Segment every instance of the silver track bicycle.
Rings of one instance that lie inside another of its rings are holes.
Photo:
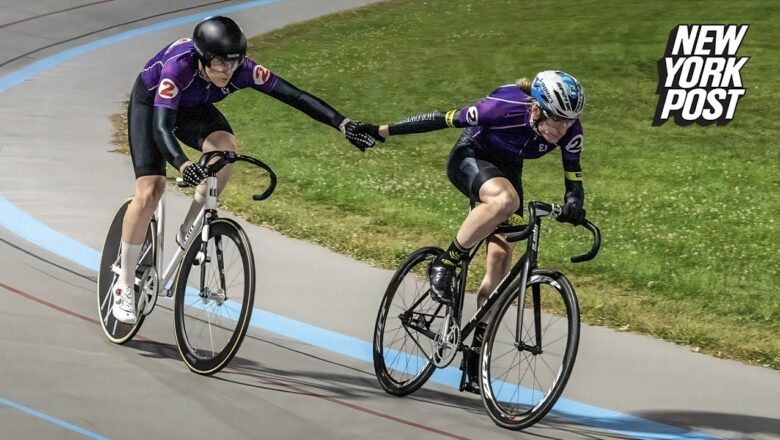
[[[173,297],[175,339],[182,359],[193,372],[210,376],[225,367],[236,354],[246,333],[251,318],[255,292],[255,272],[252,248],[242,227],[232,219],[219,217],[217,210],[217,173],[226,165],[237,162],[247,162],[263,169],[269,174],[270,182],[265,192],[251,197],[257,201],[267,199],[276,187],[276,176],[272,169],[260,160],[230,152],[217,151],[204,154],[198,163],[207,169],[205,205],[193,222],[184,228],[187,232],[168,263],[163,270],[164,197],[160,200],[149,226],[135,274],[136,323],[128,324],[117,321],[111,313],[113,296],[111,289],[119,274],[121,232],[124,215],[132,198],[128,198],[118,209],[111,224],[103,247],[97,282],[97,303],[102,329],[111,342],[124,344],[135,336],[146,318],[154,309],[159,297]]]

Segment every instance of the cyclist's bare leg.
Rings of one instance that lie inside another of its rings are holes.
[[[237,147],[237,143],[233,134],[225,131],[216,131],[209,134],[204,141],[202,149],[204,153],[215,151],[236,151]],[[218,191],[221,193],[232,173],[233,165],[231,164],[226,166],[217,174],[218,180]],[[202,191],[201,194],[205,195],[205,185],[200,185],[197,191]]]
[[[505,234],[494,235],[487,238],[487,250],[486,273],[480,286],[478,291],[477,302],[478,307],[482,306],[490,295],[509,272],[512,265],[512,256],[515,244],[507,242]],[[489,313],[482,318],[482,322],[488,324],[492,315]]]
[[[510,217],[519,207],[520,203],[518,194],[507,178],[495,177],[485,182],[479,190],[479,195],[482,202],[471,211],[461,226],[456,236],[457,242],[465,249],[471,248],[491,234],[498,225]]]
[[[124,284],[130,286],[134,285],[134,269],[138,262],[140,247],[145,239],[148,226],[159,201],[165,189],[165,177],[156,175],[137,177],[135,184],[135,194],[127,209],[123,220],[122,237],[123,246],[132,250],[128,253],[127,249],[123,249],[120,265],[121,270],[119,279]]]
[[[216,131],[209,134],[204,141],[202,148],[203,153],[215,151],[236,151],[236,139],[231,133],[224,131]],[[201,184],[196,189],[196,194],[183,223],[181,226],[184,227],[192,222],[200,211],[205,202],[205,196],[206,188],[205,184]],[[233,165],[231,164],[224,167],[217,173],[218,181],[218,193],[221,193],[230,177],[232,173]]]
[[[127,209],[123,222],[122,236],[122,240],[133,245],[141,245],[144,241],[149,223],[160,199],[165,189],[165,176],[143,176],[136,179],[135,188],[135,194]]]

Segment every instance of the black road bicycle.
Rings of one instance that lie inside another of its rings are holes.
[[[119,274],[121,233],[124,215],[132,198],[127,199],[118,209],[110,226],[103,248],[98,275],[97,292],[98,311],[103,331],[111,342],[123,344],[132,339],[140,329],[144,320],[154,309],[159,295],[174,298],[174,327],[177,345],[182,358],[187,366],[196,373],[210,375],[219,371],[227,365],[237,352],[248,328],[252,313],[255,291],[254,259],[251,246],[243,229],[235,220],[217,216],[217,173],[226,165],[237,162],[248,162],[269,172],[270,184],[262,194],[251,196],[257,201],[267,199],[275,189],[276,177],[272,169],[258,159],[229,152],[218,151],[203,154],[198,163],[207,169],[205,204],[199,214],[185,230],[189,231],[184,237],[164,271],[162,265],[164,213],[164,197],[160,200],[148,229],[135,275],[136,322],[132,324],[121,323],[114,318],[111,312],[113,297],[111,290]]]
[[[580,322],[579,304],[572,284],[562,273],[554,269],[538,268],[537,261],[541,221],[545,216],[557,217],[562,210],[559,206],[535,201],[529,203],[529,224],[516,227],[499,227],[495,233],[508,233],[507,240],[513,242],[528,239],[526,251],[471,319],[461,327],[465,289],[469,264],[482,243],[474,248],[460,266],[455,281],[455,300],[453,306],[446,306],[434,301],[430,296],[427,269],[432,260],[444,251],[436,247],[424,247],[412,253],[394,274],[382,300],[375,325],[373,348],[374,369],[380,384],[390,395],[403,396],[416,391],[430,378],[436,368],[445,368],[452,362],[457,352],[469,349],[464,341],[484,317],[489,323],[479,355],[478,384],[484,405],[492,420],[501,427],[517,430],[532,426],[547,414],[560,396],[572,371],[578,349]],[[571,262],[584,262],[594,258],[600,247],[600,230],[587,219],[583,226],[593,234],[593,244],[588,254],[572,257]],[[464,358],[460,386],[462,392],[468,380]]]

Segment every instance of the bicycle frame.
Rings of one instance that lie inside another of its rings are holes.
[[[171,287],[167,286],[175,274],[184,257],[184,253],[194,237],[193,233],[198,224],[202,224],[201,239],[204,244],[208,241],[210,222],[217,217],[217,177],[207,177],[205,181],[206,185],[206,197],[204,205],[198,214],[189,225],[185,225],[187,232],[182,243],[177,248],[164,271],[162,271],[163,263],[165,212],[164,194],[160,200],[155,210],[154,220],[157,224],[157,253],[158,257],[155,269],[159,277],[155,294],[165,293],[165,297],[172,297]],[[198,256],[201,262],[206,255]],[[145,251],[150,252],[151,248]],[[145,255],[141,255],[142,260]]]
[[[464,341],[498,301],[511,284],[520,279],[518,304],[525,304],[526,289],[531,280],[530,273],[537,269],[541,218],[550,216],[557,217],[561,212],[560,206],[536,202],[529,202],[530,222],[522,227],[499,227],[493,234],[508,234],[506,238],[507,242],[515,242],[527,239],[526,251],[519,259],[466,324],[460,329],[459,351],[464,349]],[[456,304],[445,313],[448,318],[451,312],[455,312],[455,321],[460,327],[469,265],[484,240],[472,249],[467,258],[462,261],[457,283]],[[518,307],[518,314],[515,346],[535,353],[539,351],[541,346],[540,328],[536,328],[536,346],[529,346],[522,342],[523,307]],[[586,220],[582,225],[594,235],[594,244],[588,253],[570,258],[572,262],[583,262],[594,258],[600,247],[600,232],[594,224]],[[540,310],[538,308],[540,293],[539,287],[535,285],[531,288],[536,306],[534,312],[536,318],[535,322],[539,325]],[[436,337],[425,329],[410,325],[415,330],[430,337]],[[407,310],[412,310],[425,299],[424,295]],[[432,315],[437,315],[445,306],[440,304]]]
[[[529,202],[529,209],[530,221],[521,232],[517,232],[517,228],[497,228],[496,233],[508,233],[507,242],[516,242],[528,238],[525,252],[490,295],[482,306],[478,308],[474,315],[461,330],[461,348],[463,348],[463,341],[475,328],[500,298],[502,293],[519,277],[519,283],[518,314],[515,345],[519,348],[526,349],[534,353],[540,349],[541,345],[540,329],[536,327],[536,345],[532,347],[522,343],[522,334],[523,308],[528,284],[531,280],[530,273],[537,268],[541,219],[548,216],[557,217],[561,214],[561,207],[555,204],[551,205],[539,202]],[[571,261],[576,263],[590,260],[595,257],[600,247],[600,232],[594,224],[586,220],[582,225],[593,234],[594,240],[593,245],[588,253],[572,257]],[[469,264],[478,249],[478,244],[464,262],[459,278],[457,297],[460,301],[458,321],[462,312],[462,303],[465,296],[465,283]],[[534,312],[538,326],[540,311],[538,307],[540,294],[539,286],[533,285],[532,290],[535,305]]]
[[[259,201],[267,199],[275,189],[277,181],[276,175],[270,167],[261,161],[252,157],[239,155],[233,152],[213,151],[202,155],[198,165],[209,169],[209,176],[205,179],[206,193],[204,205],[190,225],[184,225],[187,232],[164,271],[162,269],[162,258],[164,247],[164,228],[165,218],[164,195],[156,207],[153,221],[157,223],[156,249],[158,257],[155,263],[156,278],[154,302],[161,291],[168,297],[172,296],[171,288],[167,287],[184,258],[184,253],[194,237],[192,233],[198,224],[202,224],[201,237],[202,246],[196,258],[198,264],[208,259],[206,254],[211,222],[217,218],[218,179],[215,174],[226,165],[240,161],[247,162],[267,171],[270,179],[270,184],[263,193],[253,195],[252,200]],[[217,260],[223,289],[225,283],[223,271],[223,263],[221,253],[221,244],[217,242]],[[139,261],[148,254],[144,253]],[[148,248],[146,252],[152,251]]]
[[[505,291],[509,285],[519,277],[521,278],[520,293],[520,304],[524,304],[526,288],[530,272],[537,268],[539,235],[541,216],[534,216],[534,220],[530,239],[527,243],[526,251],[514,265],[493,291],[461,330],[461,346],[463,341],[474,329],[501,297],[501,293]],[[463,264],[459,277],[457,297],[460,301],[458,305],[458,322],[460,322],[465,294],[465,283],[467,276],[469,263],[483,242],[475,247]],[[521,329],[522,314],[520,314],[518,325]],[[520,332],[518,331],[518,342],[520,339]]]

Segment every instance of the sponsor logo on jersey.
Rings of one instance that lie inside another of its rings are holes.
[[[163,98],[167,99],[171,99],[177,96],[179,91],[177,87],[174,82],[166,78],[161,81],[158,90],[158,95]]]
[[[659,98],[652,126],[661,126],[672,116],[676,124],[684,126],[694,123],[704,126],[714,123],[718,125],[726,125],[733,119],[739,99],[747,92],[742,82],[740,71],[750,57],[738,57],[737,53],[750,25],[693,25],[681,24],[674,28],[670,33],[665,56],[658,60],[659,81],[657,92]]]
[[[255,84],[259,85],[263,85],[270,78],[271,72],[264,67],[258,64],[255,67],[253,71],[253,77]]]
[[[467,110],[466,118],[467,122],[468,123],[473,126],[478,125],[478,111],[476,107],[477,106],[470,106]]]
[[[578,135],[572,138],[569,142],[564,148],[567,152],[574,153],[578,153],[582,150],[583,138],[582,134],[578,134]]]

